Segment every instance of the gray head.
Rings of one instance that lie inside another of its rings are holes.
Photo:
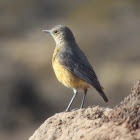
[[[44,30],[41,32],[50,33],[52,35],[56,43],[56,45],[60,45],[64,43],[72,43],[73,42],[74,43],[75,42],[75,38],[74,38],[73,34],[69,28],[63,25],[58,25],[54,27],[50,30]]]

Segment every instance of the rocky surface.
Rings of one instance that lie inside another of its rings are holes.
[[[71,140],[69,139],[76,140],[136,140],[140,139],[140,81],[136,81],[131,91],[130,95],[125,98],[122,102],[113,109],[96,106],[89,107],[85,109],[81,109],[73,111],[59,113],[47,119],[35,132],[29,139],[30,140]]]

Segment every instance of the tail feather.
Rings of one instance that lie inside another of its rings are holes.
[[[98,80],[97,80],[96,84],[94,83],[91,84],[91,87],[95,88],[98,92],[102,98],[103,98],[106,103],[109,102],[109,101],[103,90],[104,90],[104,87],[101,86]]]
[[[103,91],[101,90],[99,91],[97,90],[101,96],[104,100],[105,102],[109,102],[108,98],[107,97]]]
[[[109,102],[109,101],[103,90],[104,88],[102,86],[98,85],[98,87],[96,84],[96,88],[94,85],[93,87],[97,90],[100,95],[104,100],[106,103]]]
[[[102,86],[101,87],[104,91],[104,87]]]

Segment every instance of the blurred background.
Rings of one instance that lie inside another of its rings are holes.
[[[49,117],[57,113],[64,111],[68,104],[73,94],[73,91],[65,87],[57,81],[51,63],[52,54],[55,46],[55,42],[50,35],[42,33],[42,29],[50,29],[56,25],[67,25],[73,32],[78,44],[87,56],[93,67],[106,93],[110,100],[108,104],[105,103],[95,90],[89,90],[86,98],[85,107],[92,105],[108,106],[112,108],[120,102],[123,98],[129,94],[134,81],[138,80],[140,77],[140,1],[136,0],[129,0],[125,1],[119,0],[114,1],[110,0],[76,0],[67,1],[63,0],[16,0],[0,0],[0,138],[3,140],[27,140],[39,126]],[[83,94],[81,91],[78,95],[71,108],[79,108]]]

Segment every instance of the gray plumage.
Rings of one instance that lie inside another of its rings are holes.
[[[50,30],[43,30],[43,32],[45,32],[50,33],[53,37],[56,43],[56,47],[60,48],[58,51],[56,55],[58,62],[62,65],[69,71],[81,79],[82,79],[88,83],[92,86],[97,90],[104,100],[106,102],[108,102],[108,100],[105,94],[102,89],[102,88],[94,71],[87,58],[78,46],[76,42],[73,34],[69,28],[65,26],[61,25],[58,25],[56,26]],[[78,92],[76,89],[72,89],[74,90],[74,94],[73,97],[66,110],[67,112]],[[84,93],[83,100],[82,99],[81,109],[83,106],[84,102],[87,90],[87,88]]]
[[[87,58],[86,57],[79,47],[75,44],[74,47],[76,49],[72,49],[68,46],[70,45],[64,46],[66,47],[62,46],[62,47],[58,52],[56,56],[60,64],[64,66],[65,68],[66,66],[66,69],[70,71],[74,74],[80,78],[84,80],[90,84],[98,91],[105,101],[106,102],[108,102],[108,100],[103,91],[101,86],[95,73]]]

